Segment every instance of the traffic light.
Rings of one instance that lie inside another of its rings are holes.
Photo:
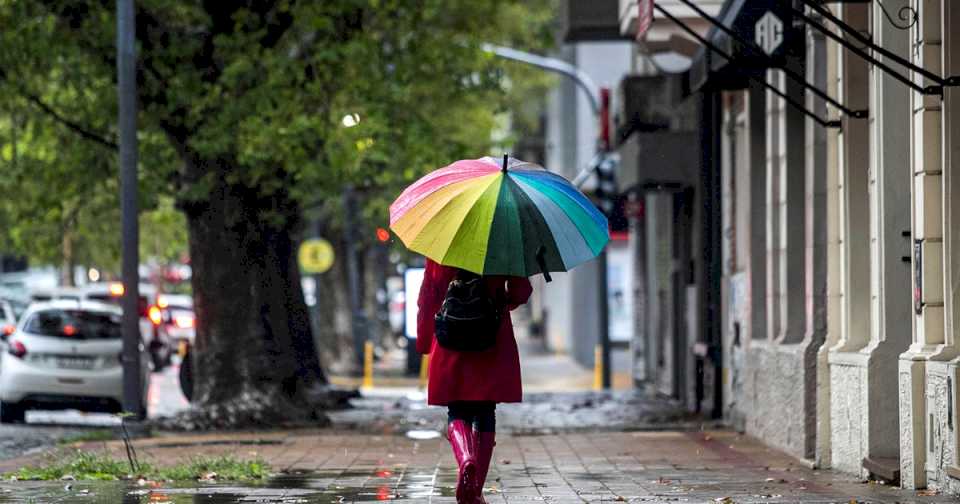
[[[600,210],[609,218],[615,213],[617,201],[619,196],[617,188],[616,177],[616,169],[619,163],[619,159],[617,153],[608,153],[601,157],[596,167],[597,183],[595,195],[599,203]]]

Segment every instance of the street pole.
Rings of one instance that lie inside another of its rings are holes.
[[[123,369],[123,411],[135,414],[137,419],[142,419],[146,413],[143,407],[140,354],[141,337],[139,328],[140,310],[139,303],[138,252],[139,232],[138,228],[137,175],[138,152],[137,139],[137,128],[135,30],[134,0],[117,0],[117,50],[119,150],[121,195],[122,275],[124,289],[122,301]]]
[[[361,289],[361,282],[357,254],[355,221],[356,205],[355,194],[353,186],[348,184],[344,189],[343,196],[344,220],[344,236],[347,264],[347,271],[349,290],[351,314],[351,327],[353,335],[354,350],[359,368],[363,369],[364,361],[365,345],[368,339],[366,319],[362,306]]]
[[[498,57],[536,67],[546,71],[559,74],[572,80],[585,94],[601,130],[601,135],[598,141],[598,152],[588,167],[583,169],[573,180],[573,184],[579,187],[594,173],[611,146],[608,127],[605,123],[609,118],[609,91],[598,87],[588,75],[577,67],[561,59],[546,57],[512,48],[483,43],[482,49]],[[602,376],[601,381],[603,389],[611,389],[611,363],[609,329],[609,307],[607,277],[607,251],[606,246],[597,257],[598,278],[597,283],[600,298],[599,309],[599,337],[601,349],[601,366]]]

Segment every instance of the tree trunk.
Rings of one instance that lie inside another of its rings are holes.
[[[72,230],[64,229],[61,239],[61,269],[60,273],[61,279],[61,285],[65,287],[75,287],[76,283],[74,277],[74,271],[75,267],[73,247],[74,242]]]
[[[192,280],[197,317],[195,353],[195,403],[214,426],[237,426],[308,420],[319,416],[305,394],[314,386],[327,384],[315,350],[307,308],[303,297],[296,255],[297,245],[295,238],[300,225],[299,208],[284,192],[265,199],[253,189],[229,184],[219,176],[207,201],[186,205],[193,276]]]

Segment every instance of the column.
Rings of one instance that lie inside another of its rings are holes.
[[[945,342],[955,350],[960,343],[960,88],[946,88],[944,105],[946,147],[945,152],[945,168],[943,173],[945,212],[944,230],[945,282]],[[952,394],[944,399],[952,404],[953,418],[951,446],[955,455],[946,470],[953,479],[947,479],[949,493],[960,494],[960,444],[958,411],[960,401],[960,358],[954,358],[950,363],[947,374]],[[944,66],[946,75],[954,75],[960,72],[960,33],[956,32],[960,24],[960,6],[955,1],[944,4]]]
[[[910,89],[877,67],[870,65],[870,175],[869,179],[870,237],[870,336],[868,344],[860,353],[864,356],[861,387],[865,392],[863,418],[866,422],[861,457],[868,460],[867,467],[885,474],[899,467],[899,419],[897,390],[898,356],[910,346],[912,328],[909,291],[904,287],[910,283],[909,255],[910,202],[909,139],[904,133],[904,117],[909,117]],[[908,4],[908,0],[897,0],[873,5],[872,31],[878,44],[895,53],[906,55],[909,51],[909,33],[894,26],[885,18],[882,8],[897,12]]]
[[[810,445],[806,450],[811,458],[819,465],[823,464],[821,457],[824,452],[821,438],[829,439],[829,432],[823,433],[823,426],[829,427],[829,408],[825,412],[820,405],[820,401],[826,401],[829,407],[829,389],[823,390],[820,385],[827,366],[826,354],[820,357],[819,353],[827,332],[827,281],[828,194],[827,190],[828,156],[828,129],[807,118],[806,126],[805,193],[805,233],[804,278],[806,328],[802,346],[804,369],[809,370],[804,377],[805,403],[809,404],[806,431],[811,433]],[[827,58],[826,37],[816,29],[807,29],[807,80],[821,89],[827,89],[829,63]],[[825,101],[808,92],[806,102],[808,108],[822,118],[830,114]],[[825,423],[820,416],[825,414],[828,418]]]
[[[943,126],[941,97],[912,92],[911,103],[912,234],[914,251],[912,255],[913,288],[915,293],[912,343],[909,350],[900,356],[899,394],[901,441],[901,484],[907,488],[924,488],[928,481],[928,459],[932,445],[928,437],[935,424],[926,394],[928,388],[927,363],[938,354],[944,344],[943,279],[943,214],[942,210]],[[912,6],[919,10],[919,21],[911,30],[911,61],[937,74],[942,74],[941,53],[942,20],[939,2],[914,0]],[[913,74],[914,83],[928,84],[922,76]]]
[[[752,83],[748,91],[748,102],[747,106],[749,138],[749,167],[750,175],[749,198],[749,227],[750,231],[749,244],[749,299],[751,313],[749,334],[751,340],[766,340],[769,336],[767,309],[767,271],[766,238],[767,234],[766,221],[766,205],[767,179],[765,153],[766,145],[766,113],[765,102],[766,90],[758,84]]]
[[[842,198],[839,174],[841,133],[839,129],[826,130],[826,287],[825,313],[826,323],[825,340],[818,350],[817,357],[817,439],[816,460],[818,467],[831,467],[832,463],[831,384],[828,360],[829,349],[838,344],[841,333],[840,313],[843,300],[841,274],[842,243],[840,239],[840,205]],[[826,43],[826,91],[834,98],[839,98],[840,71],[839,44],[829,39]],[[829,112],[831,116],[836,116],[838,112],[830,107]]]
[[[843,116],[839,145],[838,181],[840,188],[839,220],[840,258],[840,285],[842,292],[840,307],[840,338],[827,355],[830,369],[831,438],[831,467],[860,476],[862,472],[862,460],[867,442],[867,409],[864,382],[866,359],[859,351],[867,345],[870,337],[870,247],[869,162],[871,148],[868,124],[866,120]],[[866,109],[869,105],[869,65],[865,60],[838,44],[840,101],[853,110]],[[842,4],[838,13],[848,25],[864,32],[869,30],[869,7],[865,4]]]

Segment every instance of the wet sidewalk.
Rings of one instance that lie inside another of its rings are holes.
[[[727,431],[693,432],[668,431],[660,432],[622,432],[500,436],[486,492],[490,503],[546,502],[551,503],[640,502],[728,503],[733,502],[956,502],[954,497],[922,495],[875,483],[863,483],[837,473],[811,470],[789,457],[769,449],[750,438]],[[330,503],[377,501],[450,503],[455,479],[455,466],[445,439],[414,439],[400,435],[382,436],[332,431],[294,431],[286,432],[196,436],[146,439],[135,443],[141,460],[162,466],[200,455],[228,454],[238,458],[263,458],[277,475],[254,486],[225,486],[209,482],[180,487],[159,483],[155,486],[124,483],[71,483],[66,490],[62,481],[51,484],[0,482],[0,502],[275,502]],[[122,443],[86,444],[83,450],[106,451],[123,458]],[[0,468],[8,471],[22,461],[5,461]]]

